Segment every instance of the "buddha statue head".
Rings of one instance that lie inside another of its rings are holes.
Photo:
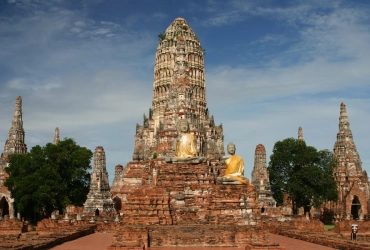
[[[178,121],[177,128],[178,132],[183,133],[188,133],[189,129],[189,125],[187,120],[186,119],[182,119]]]
[[[235,144],[231,142],[229,143],[228,143],[227,147],[227,151],[230,155],[234,155],[236,150]]]

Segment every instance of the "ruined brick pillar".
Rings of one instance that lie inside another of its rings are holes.
[[[270,208],[276,208],[276,202],[273,197],[273,192],[272,194],[271,187],[266,162],[266,152],[265,148],[263,144],[258,144],[255,150],[254,167],[252,173],[252,183],[256,188],[258,195],[258,205],[263,213]]]

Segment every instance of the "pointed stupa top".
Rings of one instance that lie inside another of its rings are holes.
[[[9,136],[5,144],[4,149],[2,156],[5,160],[9,155],[14,154],[23,154],[27,153],[27,147],[25,143],[25,133],[23,128],[22,111],[22,97],[20,96],[16,98],[15,108],[12,121],[12,125],[9,131]]]
[[[106,158],[104,148],[101,146],[97,146],[94,153],[94,167],[93,171],[96,172],[106,172]]]
[[[157,48],[154,72],[153,95],[154,117],[160,116],[159,112],[155,107],[161,105],[166,107],[170,98],[170,92],[173,88],[176,80],[180,78],[186,80],[181,82],[188,86],[193,91],[199,101],[201,106],[206,106],[206,97],[204,73],[204,55],[203,50],[197,37],[192,29],[183,17],[178,17],[169,25],[165,32],[159,35],[159,43]],[[182,91],[184,93],[184,88],[178,88],[178,92],[172,90],[172,94]]]
[[[298,129],[298,140],[300,140],[304,141],[303,132],[301,125]]]
[[[57,144],[60,140],[59,133],[59,128],[57,127],[56,126],[55,130],[53,142],[53,144]]]
[[[348,116],[347,117],[346,105],[342,102],[340,106],[340,110],[339,125],[339,131],[343,131],[350,130],[350,126]]]
[[[200,120],[202,124],[207,117],[206,93],[206,89],[204,73],[204,52],[196,35],[184,18],[178,17],[169,25],[165,32],[159,35],[159,43],[157,49],[154,71],[152,119],[154,120],[154,134],[161,125],[165,123],[164,115],[166,108],[179,111],[182,107],[187,110],[193,109],[191,116]],[[177,119],[182,119],[185,117],[178,117],[173,121],[177,123]]]
[[[337,135],[337,139],[334,146],[334,153],[337,158],[339,162],[340,169],[350,175],[362,175],[362,163],[354,142],[346,109],[346,105],[342,102],[340,106],[339,129],[339,131]],[[339,171],[339,167],[337,170]]]

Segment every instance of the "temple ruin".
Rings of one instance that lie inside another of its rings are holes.
[[[149,110],[148,118],[145,114],[143,120],[143,125],[136,124],[135,146],[133,157],[133,161],[151,159],[157,157],[170,157],[174,155],[173,142],[176,135],[176,125],[179,120],[184,119],[188,120],[190,128],[190,132],[195,135],[199,156],[203,156],[209,159],[219,159],[224,153],[223,140],[224,138],[222,125],[216,126],[214,121],[214,117],[210,115],[209,111],[206,105],[206,88],[204,72],[204,53],[198,38],[194,32],[183,18],[177,18],[166,30],[160,37],[155,59],[152,107]]]
[[[11,218],[14,218],[15,214],[14,204],[14,200],[11,196],[10,192],[4,185],[7,175],[5,169],[8,165],[9,156],[13,154],[27,154],[27,146],[25,143],[25,133],[23,128],[22,111],[22,100],[21,96],[16,98],[15,108],[12,121],[12,125],[10,129],[8,138],[5,143],[4,150],[0,158],[0,213],[0,217],[7,215]]]
[[[176,246],[214,246],[227,247],[244,246],[254,238],[258,241],[264,241],[264,235],[257,223],[260,215],[257,203],[257,194],[255,189],[244,176],[244,163],[241,157],[235,155],[235,145],[229,142],[228,149],[229,155],[225,156],[222,125],[216,126],[206,106],[206,91],[204,73],[204,54],[198,38],[183,18],[176,18],[160,37],[155,60],[152,107],[147,118],[144,114],[143,126],[137,125],[136,130],[133,160],[125,166],[117,165],[111,191],[115,206],[119,213],[121,223],[114,240],[120,247],[145,246],[171,247]]]
[[[108,173],[106,169],[106,158],[104,149],[101,145],[95,148],[94,157],[94,164],[93,171],[91,174],[90,189],[88,194],[86,202],[84,203],[84,207],[83,214],[98,215],[102,212],[108,213],[115,212],[113,204],[113,200],[111,198],[110,188],[109,184]]]
[[[266,152],[265,148],[263,144],[258,144],[255,150],[254,167],[252,173],[252,183],[255,187],[257,191],[258,195],[258,205],[262,213],[265,213],[272,208],[276,208],[276,202],[273,197],[273,193],[272,193],[270,184],[269,175],[267,168],[266,161]]]
[[[340,108],[339,127],[339,131],[337,134],[337,139],[334,145],[334,154],[338,160],[338,165],[334,171],[334,177],[338,184],[339,201],[336,203],[329,203],[329,207],[334,211],[338,219],[363,219],[365,214],[368,214],[369,190],[369,185],[367,173],[362,168],[362,163],[354,142],[347,113],[345,104],[341,103]]]

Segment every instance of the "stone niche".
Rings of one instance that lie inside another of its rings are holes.
[[[111,191],[114,201],[121,203],[114,206],[120,207],[120,225],[115,238],[116,246],[128,244],[124,239],[124,235],[132,235],[127,232],[129,226],[130,231],[150,236],[144,239],[140,238],[145,245],[166,247],[179,246],[245,246],[245,242],[262,241],[264,237],[264,233],[257,224],[260,217],[257,201],[257,194],[253,185],[222,185],[216,184],[216,178],[223,175],[226,166],[219,164],[212,166],[205,163],[199,164],[180,164],[166,163],[162,158],[145,162],[129,162],[125,168],[116,168],[115,181],[112,186]],[[238,240],[241,233],[244,240]]]

